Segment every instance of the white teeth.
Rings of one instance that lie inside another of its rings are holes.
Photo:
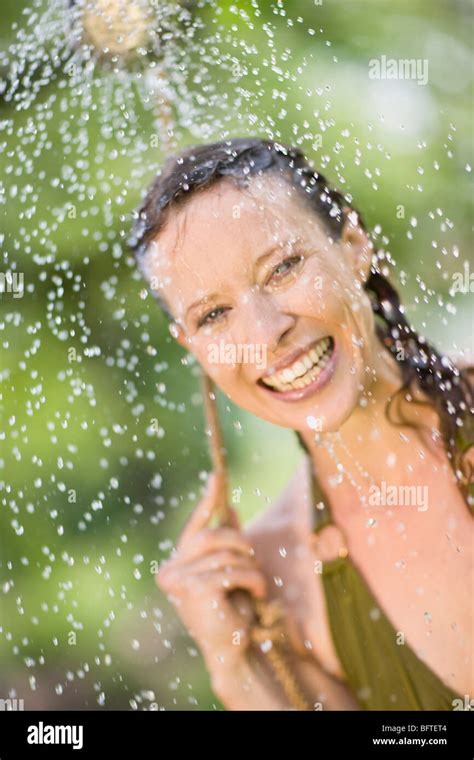
[[[306,354],[298,359],[293,365],[271,375],[266,376],[263,381],[269,386],[278,391],[283,391],[291,389],[299,389],[304,387],[313,381],[319,374],[322,369],[328,364],[330,357],[328,353],[331,343],[329,338],[324,338]]]
[[[307,369],[303,361],[300,360],[293,365],[293,370],[296,374],[298,378],[299,377],[305,374]]]
[[[269,376],[265,378],[265,384],[266,384],[272,387],[276,386],[278,382],[274,377],[270,376]]]
[[[302,380],[304,384],[304,386],[308,385],[314,378],[314,375],[312,375],[312,372],[308,372],[307,374]]]

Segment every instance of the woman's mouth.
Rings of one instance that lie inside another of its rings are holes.
[[[312,344],[309,349],[300,353],[291,364],[278,371],[272,370],[257,381],[259,385],[283,400],[299,400],[306,397],[322,387],[331,376],[335,363],[334,340],[330,335]]]

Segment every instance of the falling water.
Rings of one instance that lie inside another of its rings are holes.
[[[23,697],[28,708],[47,707],[160,709],[178,707],[189,709],[213,705],[198,652],[156,590],[152,577],[161,559],[168,556],[188,508],[196,502],[209,465],[202,443],[201,397],[196,387],[197,366],[172,344],[154,304],[147,297],[126,246],[134,206],[166,155],[182,145],[244,134],[257,134],[303,146],[329,178],[367,210],[382,267],[392,272],[396,257],[402,259],[395,276],[410,295],[408,310],[422,331],[428,323],[451,349],[462,349],[465,336],[452,332],[452,316],[467,324],[467,304],[450,292],[453,274],[461,267],[463,242],[469,238],[465,199],[470,170],[468,115],[455,93],[445,94],[447,76],[431,57],[433,91],[411,83],[372,82],[367,75],[368,61],[379,47],[367,44],[363,52],[349,45],[355,11],[342,2],[333,10],[317,3],[132,0],[37,0],[18,12],[0,57],[1,232],[2,282],[0,326],[2,332],[0,493],[1,513],[0,589],[1,697]],[[246,415],[224,404],[236,490],[253,510],[266,506],[276,484],[261,472],[281,471],[280,488],[297,458],[282,431],[271,434],[290,453],[271,465],[265,428]],[[463,56],[463,42],[433,23],[427,46],[438,44]],[[464,68],[456,73],[460,95],[468,84]],[[388,46],[388,33],[380,23],[373,34]],[[404,22],[393,15],[387,28]]]

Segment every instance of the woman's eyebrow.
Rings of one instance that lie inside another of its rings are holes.
[[[209,294],[206,294],[199,299],[193,302],[186,310],[185,315],[185,319],[192,310],[204,303],[213,299],[218,298],[219,294],[217,293],[213,293]]]
[[[272,256],[275,252],[279,251],[283,253],[285,250],[293,248],[296,245],[302,243],[302,237],[293,237],[285,241],[274,244],[266,251],[257,258],[254,263],[254,267],[259,267],[264,261]]]

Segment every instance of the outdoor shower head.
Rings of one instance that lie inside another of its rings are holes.
[[[135,54],[137,50],[147,44],[149,31],[148,25],[150,10],[147,0],[84,0],[76,0],[76,4],[83,7],[82,16],[83,38],[85,42],[92,44],[101,55],[111,56],[115,55],[126,56]]]
[[[95,57],[104,62],[111,60],[128,64],[140,59],[157,59],[161,57],[163,46],[170,31],[170,21],[185,23],[191,19],[190,10],[194,4],[193,0],[68,0],[72,15],[72,47],[88,46]]]

